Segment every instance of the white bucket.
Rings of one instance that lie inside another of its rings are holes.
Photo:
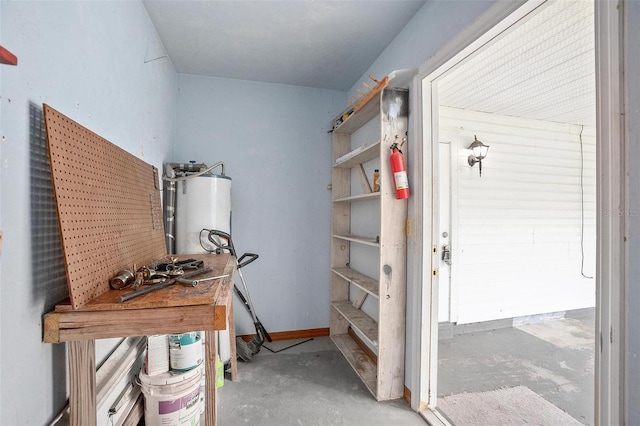
[[[201,364],[203,360],[203,345],[201,336],[201,332],[193,332],[181,334],[175,334],[169,335],[169,349],[170,369],[176,371],[186,371],[194,368]]]
[[[206,374],[205,369],[203,364],[202,371],[202,376],[200,382],[200,414],[203,415],[205,411],[206,397]]]
[[[168,372],[154,376],[148,376],[141,370],[139,377],[145,403],[145,425],[179,426],[186,425],[195,426],[200,424],[200,412],[201,401],[200,396],[201,390],[200,383],[203,372],[203,366],[178,374]]]
[[[229,329],[229,322],[227,318],[226,325],[226,330],[218,330],[218,350],[220,358],[224,365],[229,363],[231,358],[230,338]]]

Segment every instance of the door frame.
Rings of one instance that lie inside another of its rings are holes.
[[[595,425],[620,424],[624,420],[625,398],[625,376],[624,349],[626,344],[623,326],[627,314],[623,300],[627,285],[624,232],[626,225],[625,215],[610,212],[625,212],[627,206],[624,116],[624,0],[616,1],[595,0],[595,10],[597,145],[597,214],[596,329],[594,417]],[[431,424],[444,425],[449,424],[435,409],[436,405],[438,321],[437,306],[438,298],[438,264],[440,252],[438,245],[438,191],[433,160],[438,138],[434,133],[437,105],[437,92],[431,84],[441,75],[542,5],[546,0],[520,0],[512,2],[497,2],[435,55],[421,66],[413,81],[414,93],[412,107],[416,117],[413,124],[413,132],[418,143],[412,145],[411,155],[417,159],[414,174],[417,189],[412,212],[420,232],[416,233],[413,292],[412,338],[415,343],[411,354],[412,380],[411,406]]]

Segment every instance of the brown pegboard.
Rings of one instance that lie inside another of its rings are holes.
[[[158,174],[157,169],[113,144],[45,104],[44,113],[54,190],[57,206],[70,298],[73,309],[77,309],[92,299],[110,290],[109,279],[122,269],[131,269],[134,264],[141,266],[166,256]]]

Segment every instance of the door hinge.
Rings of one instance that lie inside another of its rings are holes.
[[[432,271],[432,275],[433,277],[437,277],[438,275],[438,268],[436,267],[434,267]]]
[[[405,228],[405,233],[407,237],[411,236],[413,232],[413,220],[409,218],[406,219]]]

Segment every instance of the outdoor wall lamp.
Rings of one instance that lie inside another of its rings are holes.
[[[482,161],[486,156],[488,152],[489,146],[484,144],[477,139],[476,135],[474,135],[474,140],[468,148],[472,150],[472,154],[468,158],[468,164],[472,167],[477,163],[479,163],[479,173],[481,177],[482,171]]]

